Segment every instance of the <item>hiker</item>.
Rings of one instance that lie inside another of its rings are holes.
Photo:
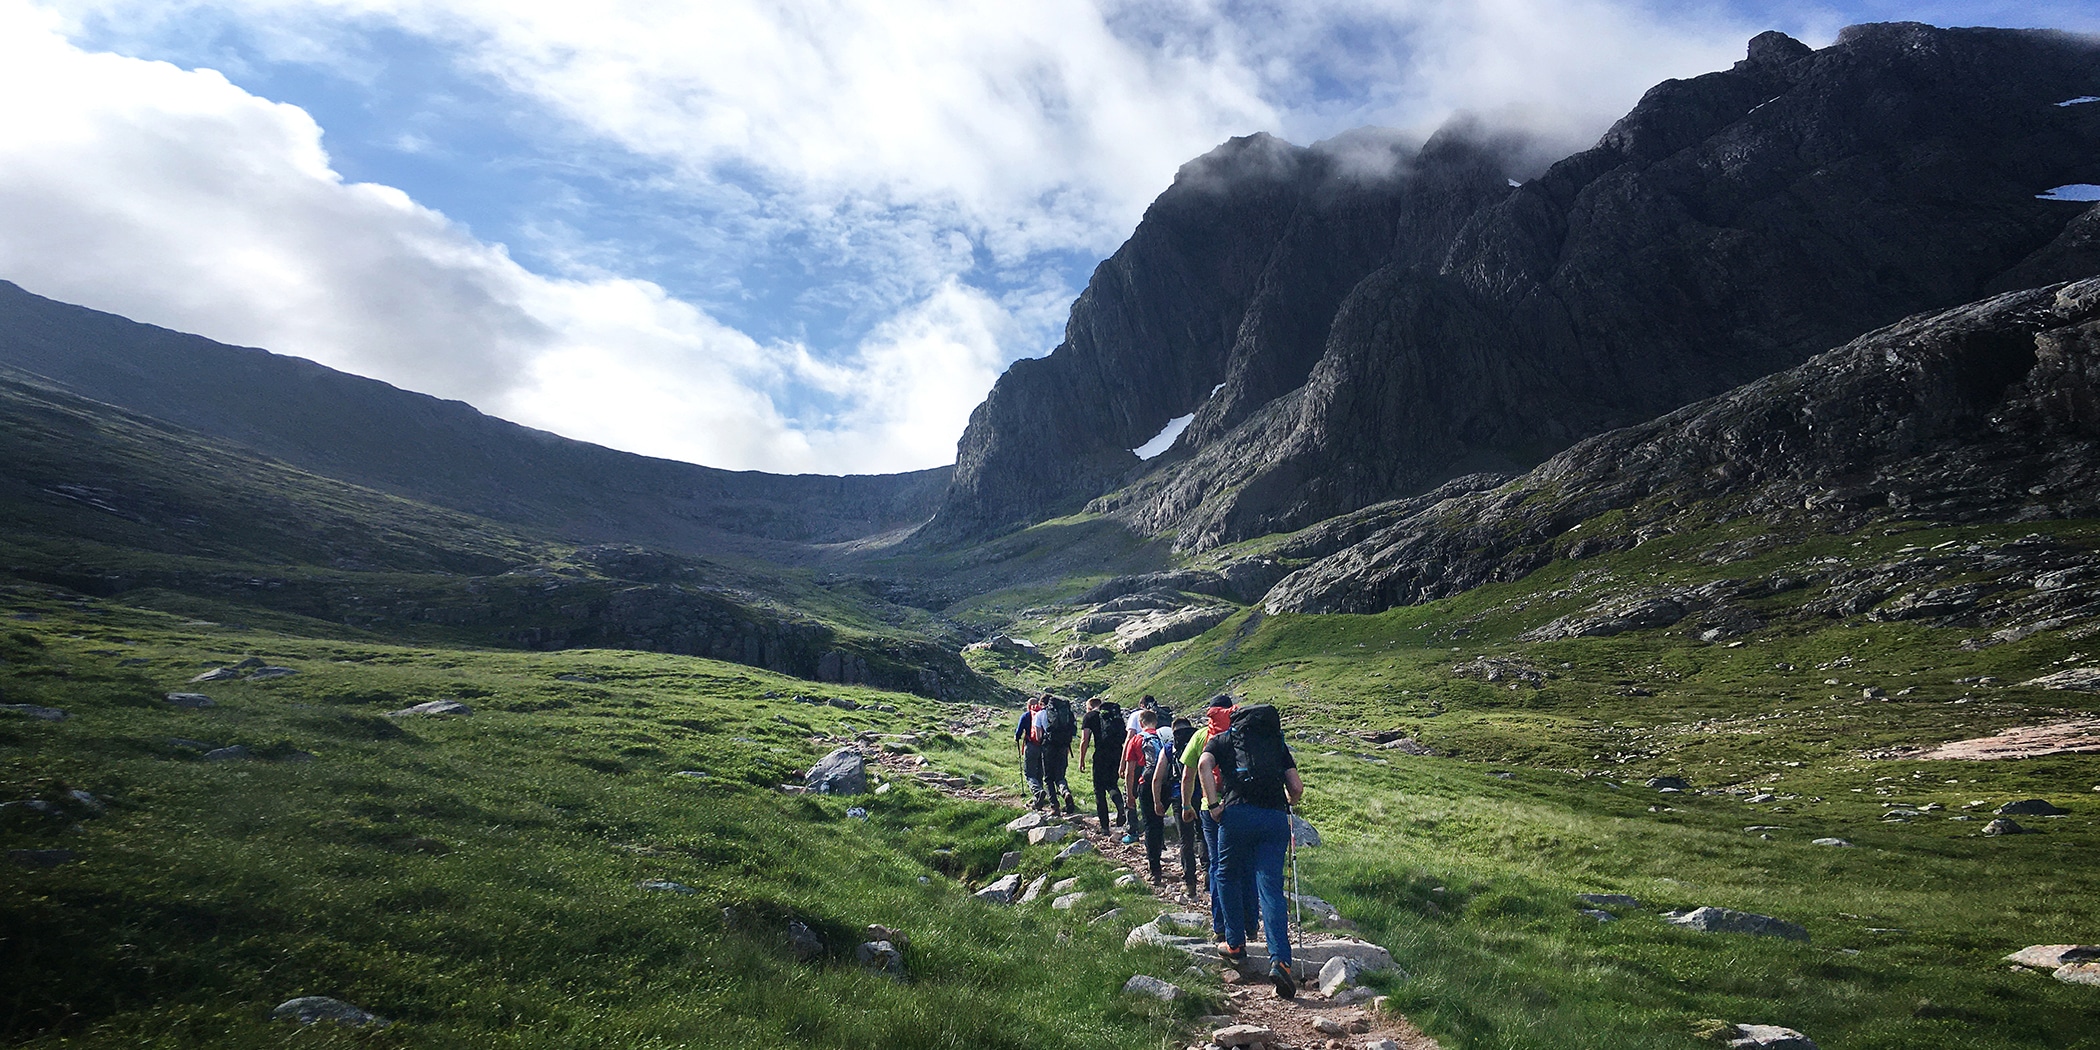
[[[1199,807],[1203,793],[1198,783],[1201,754],[1210,739],[1228,730],[1235,702],[1230,695],[1221,693],[1211,698],[1207,705],[1205,722],[1197,727],[1181,752],[1183,771],[1182,797],[1184,808],[1180,815],[1184,823],[1199,826],[1204,859],[1206,890],[1209,896],[1213,930],[1217,940],[1223,942],[1225,938],[1223,899],[1220,889],[1221,867],[1220,828],[1207,809]],[[1257,900],[1248,899],[1243,910],[1243,930],[1250,938],[1259,927],[1259,909]]]
[[[1245,965],[1247,931],[1243,920],[1249,895],[1258,899],[1271,964],[1268,974],[1281,998],[1294,998],[1298,986],[1290,965],[1289,916],[1283,885],[1283,869],[1292,845],[1291,808],[1302,798],[1304,787],[1293,757],[1282,736],[1279,716],[1271,705],[1240,706],[1231,713],[1226,731],[1212,736],[1200,757],[1198,778],[1212,817],[1220,824],[1221,884],[1225,936],[1220,948],[1224,962],[1237,968]]]
[[[1088,756],[1091,747],[1095,757],[1092,773],[1092,783],[1099,825],[1104,832],[1112,826],[1130,824],[1127,804],[1119,784],[1121,757],[1127,732],[1119,704],[1095,696],[1088,700],[1088,712],[1083,721],[1078,750],[1078,765],[1082,773],[1088,772]],[[1112,799],[1116,812],[1115,825],[1109,822],[1109,804]]]
[[[1076,814],[1078,810],[1067,780],[1071,749],[1078,730],[1078,722],[1074,715],[1069,701],[1062,697],[1045,695],[1047,732],[1044,742],[1043,767],[1044,788],[1051,801],[1053,813]]]
[[[1195,822],[1181,816],[1185,780],[1181,756],[1197,732],[1187,717],[1178,717],[1173,720],[1170,740],[1167,733],[1162,733],[1164,746],[1151,783],[1155,807],[1162,814],[1173,814],[1177,829],[1183,880],[1188,894],[1193,898],[1198,892],[1198,832]]]
[[[1126,723],[1127,733],[1135,734],[1140,730],[1139,719],[1140,713],[1145,710],[1158,710],[1158,704],[1154,696],[1147,694],[1142,696],[1139,707],[1131,712]]]
[[[1024,777],[1031,793],[1033,809],[1041,809],[1046,799],[1045,788],[1045,754],[1049,731],[1047,709],[1042,695],[1031,699],[1022,713],[1015,732],[1017,751],[1022,762]]]
[[[1132,790],[1137,799],[1152,884],[1156,887],[1164,885],[1162,858],[1164,842],[1164,827],[1158,786],[1160,767],[1172,751],[1172,734],[1159,731],[1157,709],[1145,708],[1139,712],[1140,730],[1133,742],[1137,748]]]

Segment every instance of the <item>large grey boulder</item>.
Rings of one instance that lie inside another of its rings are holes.
[[[2054,944],[2029,946],[2004,957],[2006,962],[2040,969],[2051,969],[2068,964],[2100,961],[2100,945]]]
[[[1773,936],[1805,942],[1810,940],[1810,934],[1801,926],[1769,916],[1709,906],[1666,912],[1662,917],[1668,923],[1700,932],[1725,932],[1746,934],[1756,936]]]
[[[1148,975],[1133,975],[1122,988],[1123,993],[1149,997],[1165,1002],[1175,1001],[1182,996],[1183,990],[1176,985]]]
[[[868,788],[865,758],[853,747],[842,747],[833,751],[817,762],[805,775],[805,788],[812,793],[836,795],[858,795],[866,792]]]
[[[1994,812],[2000,816],[2061,816],[2068,812],[2043,799],[2031,798],[2007,803],[1997,808]]]
[[[305,1025],[328,1022],[351,1027],[375,1026],[384,1027],[392,1022],[359,1007],[337,999],[321,996],[305,996],[292,999],[278,1005],[272,1012],[273,1020],[290,1021]]]

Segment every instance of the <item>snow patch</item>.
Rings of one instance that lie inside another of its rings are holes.
[[[1506,181],[1509,187],[1516,188],[1521,187],[1523,183],[1513,178],[1506,178]]]
[[[2053,188],[2044,193],[2036,195],[2037,199],[2082,202],[2100,201],[2100,185],[2090,184],[2068,184]]]
[[[1208,397],[1214,397],[1226,385],[1223,381],[1212,388]]]
[[[2054,103],[2059,107],[2066,107],[2089,103],[2100,102],[2100,96],[2085,95]]]
[[[1188,426],[1194,417],[1194,412],[1170,420],[1158,434],[1142,445],[1130,450],[1142,460],[1148,460],[1156,457],[1166,451]]]

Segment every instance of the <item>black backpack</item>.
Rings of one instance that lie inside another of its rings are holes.
[[[1078,724],[1069,701],[1060,697],[1052,697],[1049,706],[1049,742],[1055,746],[1068,746],[1078,733]]]
[[[1100,728],[1097,733],[1096,748],[1099,754],[1112,756],[1119,761],[1127,732],[1124,715],[1118,703],[1106,700],[1096,712],[1100,720]]]
[[[1284,776],[1286,765],[1286,752],[1277,711],[1269,704],[1238,707],[1232,715],[1227,737],[1232,758],[1232,775],[1241,798],[1265,804],[1282,801],[1286,794]]]

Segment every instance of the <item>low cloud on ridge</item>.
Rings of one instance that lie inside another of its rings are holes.
[[[948,462],[966,416],[1008,361],[1048,351],[1071,287],[989,287],[956,237],[1009,271],[1027,273],[1048,252],[1109,252],[1181,163],[1231,135],[1266,129],[1304,143],[1368,121],[1423,133],[1456,109],[1584,140],[1659,78],[1726,66],[1753,28],[1718,17],[1670,25],[1638,6],[1591,2],[1217,4],[712,4],[659,21],[650,8],[368,2],[38,5],[0,3],[0,274],[40,293],[236,343],[297,354],[588,441],[731,468],[836,472],[909,469]],[[756,340],[638,274],[586,269],[540,275],[395,188],[342,180],[306,111],[259,98],[213,72],[81,49],[81,24],[132,20],[142,41],[204,11],[257,27],[287,61],[329,62],[328,37],[386,27],[426,38],[566,127],[699,182],[754,170],[790,213],[898,224],[875,240],[916,276],[851,347]]]

